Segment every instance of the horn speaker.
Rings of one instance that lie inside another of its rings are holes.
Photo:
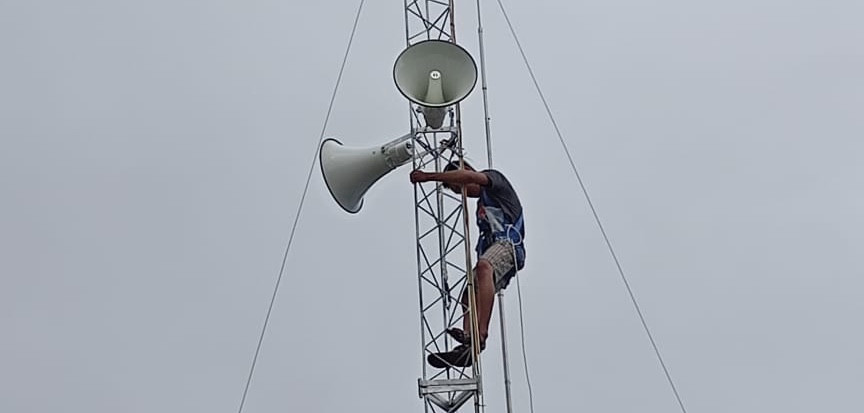
[[[343,146],[339,140],[330,137],[322,142],[319,153],[319,160],[323,176],[329,191],[338,204],[346,211],[350,213],[356,213],[362,208],[364,194],[384,175],[411,160],[413,152],[413,134],[408,134],[386,144],[365,148],[352,148]]]
[[[427,40],[409,46],[398,56],[394,65],[394,80],[398,90],[411,101],[421,106],[428,126],[439,129],[444,121],[444,108],[457,103],[466,98],[477,84],[477,67],[471,55],[463,48],[451,42],[436,40]]]

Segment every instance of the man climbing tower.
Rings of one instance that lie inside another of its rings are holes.
[[[468,197],[477,199],[476,219],[480,232],[475,250],[479,258],[473,272],[475,279],[475,301],[477,309],[478,331],[478,341],[481,352],[485,347],[496,293],[507,287],[510,281],[524,265],[525,255],[524,238],[525,234],[521,202],[511,184],[501,172],[493,169],[478,171],[465,162],[463,170],[455,160],[445,167],[444,172],[430,173],[417,170],[410,173],[411,183],[434,181],[441,182],[445,187],[459,194],[464,186]],[[449,328],[446,332],[460,344],[450,351],[428,355],[427,360],[435,368],[467,367],[472,364],[470,315],[468,311],[468,289],[461,298],[464,312],[462,329]]]

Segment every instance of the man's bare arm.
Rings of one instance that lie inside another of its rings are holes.
[[[488,178],[484,173],[467,170],[455,170],[453,171],[429,173],[421,171],[412,171],[410,178],[413,183],[432,181],[436,181],[452,185],[459,185],[474,184],[486,186],[490,183]]]

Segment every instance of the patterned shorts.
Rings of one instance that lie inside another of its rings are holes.
[[[514,259],[514,248],[512,244],[506,241],[498,241],[488,247],[480,257],[479,260],[485,260],[492,265],[494,272],[494,284],[496,293],[507,287],[512,278],[516,275],[516,269]]]

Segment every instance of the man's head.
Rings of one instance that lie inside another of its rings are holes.
[[[457,160],[453,160],[446,165],[444,169],[445,172],[460,169],[460,162]],[[468,162],[463,159],[462,164],[463,162],[465,170],[475,171],[475,170]]]
[[[479,197],[482,188],[476,184],[468,184],[466,186],[467,196],[474,198]],[[448,163],[444,168],[444,172],[460,170],[460,163],[457,159]],[[461,185],[452,185],[444,184],[445,187],[458,194],[461,194]],[[476,171],[470,164],[463,159],[464,169],[470,171]]]

